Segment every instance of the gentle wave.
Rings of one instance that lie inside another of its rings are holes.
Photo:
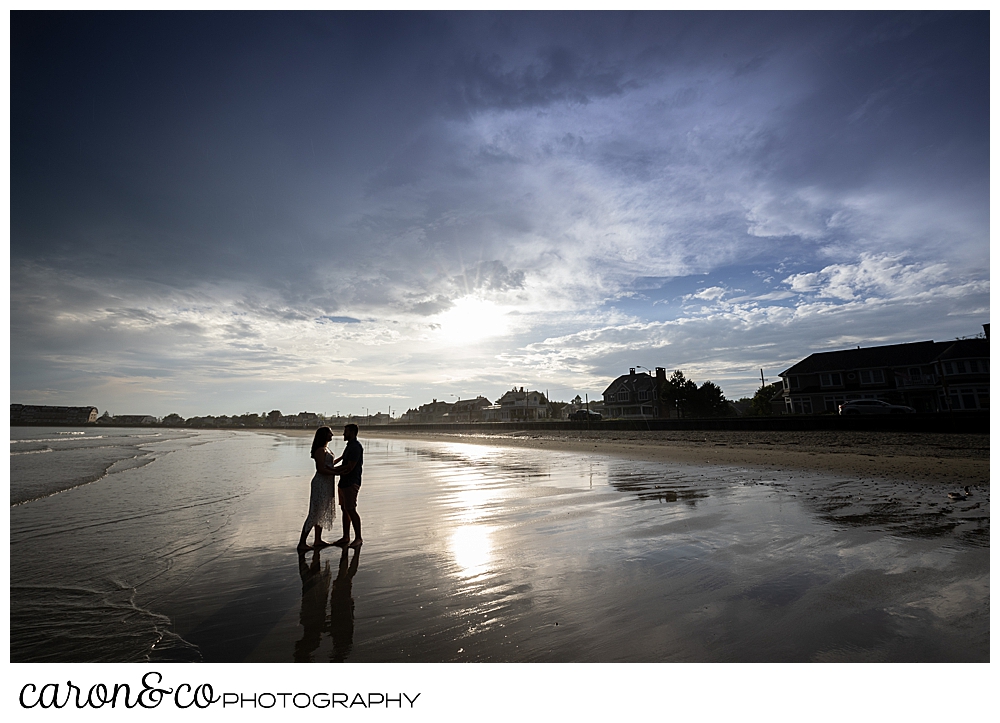
[[[148,434],[99,435],[85,436],[46,438],[11,439],[9,444],[52,442],[73,442],[106,439],[119,440],[126,443],[130,440],[149,438],[161,437],[163,433],[151,433]],[[85,433],[71,432],[59,432],[56,434],[67,435],[85,435]]]
[[[52,442],[56,442],[79,441],[75,439],[59,438],[32,438],[26,439],[10,440],[10,444],[31,443]],[[94,435],[96,436],[86,437],[86,439],[104,439],[105,435]]]
[[[37,450],[21,451],[23,452],[11,451],[10,454],[11,456],[15,456],[35,454],[41,454],[53,452],[54,450],[47,448],[45,449]]]

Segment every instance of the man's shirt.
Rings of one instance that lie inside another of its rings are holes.
[[[363,451],[362,445],[355,439],[347,442],[341,463],[346,464],[353,461],[355,464],[354,468],[348,473],[341,476],[338,486],[343,487],[350,487],[354,485],[360,486],[362,481]]]

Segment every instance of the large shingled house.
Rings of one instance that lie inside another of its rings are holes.
[[[603,392],[604,408],[608,418],[631,419],[665,418],[678,416],[673,400],[668,398],[666,383],[666,368],[657,367],[653,376],[645,372],[636,373],[636,368],[630,368],[629,374],[617,377]]]
[[[908,405],[921,412],[984,410],[989,408],[989,339],[975,338],[941,342],[927,341],[814,353],[780,373],[783,386],[780,396],[786,414],[810,414],[837,411],[839,405],[850,399],[880,399],[891,403]]]

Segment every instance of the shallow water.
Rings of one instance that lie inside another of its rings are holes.
[[[820,490],[857,488],[859,482],[811,475],[634,462],[616,458],[466,444],[361,438],[367,452],[360,503],[366,543],[359,553],[330,548],[298,558],[293,549],[308,505],[310,466],[307,437],[213,431],[143,445],[150,462],[11,509],[12,660],[399,661],[936,661],[989,660],[988,489],[976,497],[980,506],[958,525],[923,524],[941,518],[911,505],[897,515],[857,500],[835,505]],[[913,500],[913,483],[896,483]]]

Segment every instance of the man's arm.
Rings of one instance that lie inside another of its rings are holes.
[[[348,460],[342,464],[333,468],[332,474],[342,476],[350,473],[356,465],[356,460]]]

